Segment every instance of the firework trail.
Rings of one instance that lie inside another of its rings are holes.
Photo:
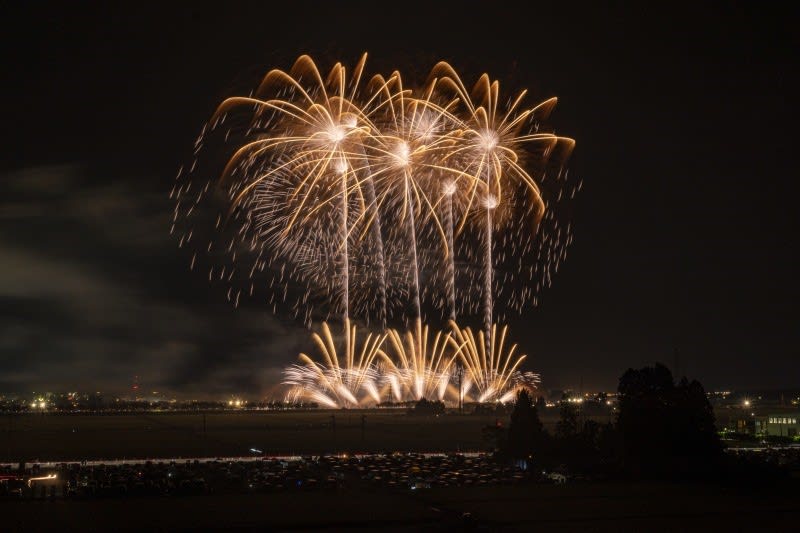
[[[487,196],[486,201],[486,225],[484,231],[485,240],[484,261],[484,329],[485,333],[486,350],[491,353],[493,349],[492,345],[494,336],[492,330],[493,322],[493,296],[492,285],[493,272],[492,233],[493,229],[492,220],[492,210],[496,207],[495,200],[492,196]]]
[[[381,224],[381,214],[378,206],[374,182],[371,173],[371,169],[369,161],[366,156],[363,146],[360,146],[360,154],[365,162],[365,169],[366,175],[364,179],[367,205],[370,212],[371,220],[369,223],[370,231],[370,238],[374,241],[375,245],[376,268],[378,275],[378,321],[381,330],[386,330],[387,314],[387,300],[386,269],[384,253],[384,245]]]
[[[410,252],[410,288],[413,311],[413,321],[422,318],[422,302],[420,242],[426,238],[420,234],[420,225],[431,225],[442,238],[442,248],[445,254],[450,253],[436,208],[437,199],[430,189],[433,182],[440,174],[457,171],[439,163],[446,155],[453,143],[454,130],[441,127],[448,114],[447,110],[430,101],[431,90],[421,97],[413,97],[403,86],[402,77],[395,71],[388,79],[379,75],[373,78],[373,85],[380,87],[379,93],[382,98],[379,105],[383,110],[382,120],[375,122],[382,134],[373,137],[374,143],[369,147],[376,162],[375,182],[383,189],[383,204],[385,211],[396,214],[400,226],[404,227],[406,232],[405,238]],[[395,239],[402,241],[403,237],[396,234]]]
[[[457,317],[456,309],[455,259],[453,207],[453,195],[455,192],[455,185],[451,182],[445,185],[444,194],[445,211],[444,220],[448,250],[447,259],[446,285],[447,287],[447,305],[449,313],[448,319],[455,322]]]

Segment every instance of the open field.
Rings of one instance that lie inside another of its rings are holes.
[[[295,493],[187,496],[182,498],[90,501],[22,501],[1,503],[5,522],[13,530],[49,530],[68,524],[88,530],[306,529],[353,530],[375,529],[401,531],[462,528],[469,523],[462,515],[470,512],[470,522],[491,530],[632,531],[789,530],[795,528],[800,518],[800,494],[787,488],[753,489],[698,485],[642,483],[593,483],[558,486],[552,485],[532,485],[512,487],[454,487],[419,491],[349,490],[338,492],[314,491]]]
[[[499,420],[493,416],[456,415],[428,416],[407,415],[404,411],[375,410],[315,411],[268,411],[189,413],[141,413],[100,415],[40,414],[4,415],[0,420],[0,461],[63,460],[216,456],[248,456],[252,447],[270,454],[313,454],[345,451],[368,452],[395,451],[478,451],[487,447],[482,440],[482,428]]]
[[[483,440],[482,430],[487,424],[508,423],[508,416],[447,414],[440,417],[408,415],[404,409],[320,410],[303,411],[240,411],[123,413],[103,414],[66,414],[46,413],[0,414],[0,463],[24,460],[61,460],[227,456],[248,456],[252,447],[270,454],[313,454],[346,451],[376,452],[389,451],[483,451],[487,445]],[[540,410],[540,417],[546,429],[552,433],[559,417],[558,408]],[[584,416],[602,423],[613,421],[610,413],[598,412]],[[716,413],[719,424],[725,424],[732,415],[726,411]]]

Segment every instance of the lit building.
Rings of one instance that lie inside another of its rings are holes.
[[[794,437],[800,435],[800,412],[794,412],[795,413],[771,414],[767,415],[766,420],[766,434],[772,436]]]

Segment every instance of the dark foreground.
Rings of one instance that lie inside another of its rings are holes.
[[[587,484],[462,487],[434,488],[422,491],[357,489],[327,492],[184,496],[179,498],[151,498],[93,501],[68,500],[1,502],[0,506],[6,530],[145,530],[270,529],[287,530],[324,529],[332,531],[373,529],[407,531],[423,529],[440,530],[469,527],[485,530],[575,530],[694,531],[791,530],[800,522],[800,493],[775,487],[770,489],[727,488],[711,485],[593,483]]]

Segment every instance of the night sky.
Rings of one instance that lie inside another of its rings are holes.
[[[415,6],[407,2],[306,2],[293,9],[223,3],[216,9],[201,9],[188,3],[159,6],[21,2],[4,8],[2,111],[5,135],[0,173],[0,392],[52,389],[123,391],[137,374],[144,389],[190,394],[267,393],[305,342],[305,330],[254,305],[233,310],[220,287],[210,286],[202,273],[188,271],[189,254],[169,234],[172,205],[168,197],[176,171],[189,154],[198,131],[222,97],[249,89],[270,67],[289,68],[298,54],[308,53],[327,67],[338,59],[351,64],[366,50],[370,72],[398,69],[420,82],[439,58],[452,62],[467,80],[487,71],[507,88],[529,88],[534,98],[560,97],[552,120],[557,132],[578,139],[569,170],[585,182],[574,216],[575,243],[540,307],[512,320],[512,330],[529,356],[528,368],[542,372],[545,387],[613,388],[624,369],[663,361],[672,366],[676,349],[681,369],[712,388],[767,388],[800,386],[796,241],[798,174],[792,151],[797,135],[797,15],[774,6],[685,5],[584,8],[579,4],[520,9],[497,2],[457,2],[447,9],[432,1]]]

